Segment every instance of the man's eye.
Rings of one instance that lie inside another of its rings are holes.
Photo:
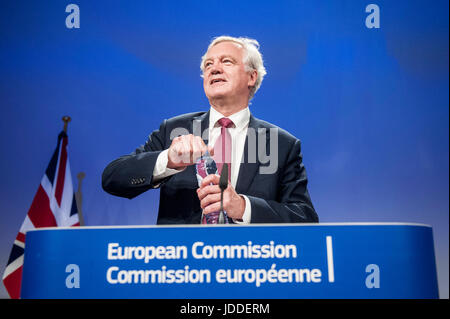
[[[212,63],[211,62],[207,62],[206,64],[205,62],[205,68],[206,68],[212,65]]]
[[[232,60],[228,59],[226,59],[222,61],[224,62],[222,63],[231,64],[232,62]]]

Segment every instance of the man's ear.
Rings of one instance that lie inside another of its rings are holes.
[[[249,74],[248,88],[249,87],[254,87],[256,83],[257,77],[258,74],[256,70],[252,70]]]

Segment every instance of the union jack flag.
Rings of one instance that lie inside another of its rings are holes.
[[[14,242],[6,268],[3,277],[3,282],[11,298],[16,299],[20,298],[21,282],[25,248],[25,242],[26,232],[37,228],[48,227],[58,227],[79,226],[79,218],[73,188],[67,148],[68,142],[68,136],[63,130],[58,137],[58,143],[35,196],[26,217]]]

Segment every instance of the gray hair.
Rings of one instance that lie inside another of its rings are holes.
[[[234,42],[242,46],[244,50],[243,62],[245,66],[245,70],[248,72],[255,70],[257,71],[257,79],[254,86],[250,88],[249,99],[252,99],[254,95],[261,85],[263,79],[267,72],[264,66],[262,56],[259,50],[259,44],[257,40],[244,37],[239,37],[239,38],[228,36],[220,36],[213,39],[209,45],[207,51],[202,57],[200,66],[202,73],[201,77],[203,77],[204,69],[204,64],[206,57],[206,55],[210,48],[219,43],[227,41]]]

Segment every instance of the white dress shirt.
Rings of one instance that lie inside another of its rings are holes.
[[[230,179],[232,185],[236,190],[236,185],[239,173],[239,170],[244,148],[250,116],[250,112],[248,107],[228,117],[234,123],[234,127],[228,128],[232,141],[232,158]],[[168,158],[168,149],[160,153],[156,162],[153,173],[153,180],[154,182],[183,171],[167,168]],[[209,117],[209,140],[208,145],[213,147],[221,132],[221,128],[217,121],[225,116],[223,115],[212,107],[211,106]],[[237,223],[242,224],[246,224],[250,223],[251,215],[251,207],[249,199],[245,195],[241,195],[245,200],[245,211],[242,220],[233,220]]]

